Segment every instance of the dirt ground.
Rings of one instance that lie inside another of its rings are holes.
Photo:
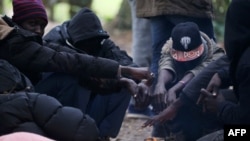
[[[145,121],[145,119],[141,119],[129,118],[125,117],[120,131],[117,137],[113,139],[110,140],[113,141],[144,141],[144,139],[150,137],[152,129],[151,127],[144,128],[140,128],[141,126]]]

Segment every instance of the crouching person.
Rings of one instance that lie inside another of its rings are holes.
[[[0,135],[5,135],[10,133],[23,131],[37,134],[56,140],[73,141],[71,140],[80,141],[97,141],[99,134],[98,128],[96,126],[95,121],[88,116],[83,114],[81,110],[71,107],[66,107],[61,105],[55,98],[48,96],[44,94],[40,94],[33,92],[33,87],[29,80],[14,67],[4,60],[0,60],[0,127]]]

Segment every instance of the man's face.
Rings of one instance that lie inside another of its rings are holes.
[[[31,19],[24,21],[23,24],[22,22],[20,26],[21,26],[26,30],[28,30],[37,34],[42,37],[44,35],[44,31],[47,24],[45,21],[39,18],[33,18],[35,19]]]
[[[98,54],[100,52],[101,48],[102,47],[101,42],[103,39],[102,37],[98,38],[93,38],[81,41],[75,44],[75,45],[78,49],[82,50],[88,54],[90,55],[94,55],[94,56]]]

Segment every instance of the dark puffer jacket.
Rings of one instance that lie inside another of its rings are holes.
[[[46,46],[43,46],[41,38],[35,34],[22,29],[15,25],[7,16],[0,19],[0,58],[7,60],[13,65],[17,67],[21,72],[25,73],[34,84],[39,80],[39,72],[60,72],[73,74],[81,77],[92,76],[90,77],[112,78],[116,78],[119,66],[119,65],[116,61],[90,56],[86,54],[73,53],[65,52],[58,52]]]
[[[93,141],[97,140],[98,136],[98,130],[96,126],[95,121],[87,115],[85,115],[78,109],[70,107],[63,107],[55,98],[48,96],[44,94],[40,94],[26,91],[28,87],[32,87],[30,81],[13,66],[6,61],[0,59],[0,75],[1,73],[0,85],[0,135],[8,134],[14,132],[23,131],[30,132],[42,135],[56,140],[69,141]]]
[[[2,135],[14,132],[23,131],[31,132],[39,134],[56,140],[67,141],[93,141],[97,140],[98,136],[98,130],[95,124],[95,121],[88,116],[83,114],[80,110],[72,107],[63,107],[55,98],[42,94],[22,92],[16,92],[18,93],[4,94],[0,94],[0,135]]]

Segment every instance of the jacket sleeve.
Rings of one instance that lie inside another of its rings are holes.
[[[14,32],[9,38],[8,42],[8,46],[0,49],[1,51],[1,56],[12,64],[16,66],[21,70],[40,72],[60,72],[69,73],[80,76],[86,76],[106,78],[116,78],[119,65],[116,61],[111,60],[103,58],[94,57],[84,54],[74,53],[58,52],[48,47],[44,46],[33,40],[28,38],[23,37],[19,34]]]
[[[176,79],[176,72],[174,67],[173,60],[170,54],[169,46],[168,43],[169,45],[168,40],[163,47],[161,53],[161,57],[159,61],[159,68],[158,72],[159,71],[163,69],[165,69],[171,72],[173,75],[174,80],[173,81],[177,80]]]
[[[31,99],[33,100],[32,106],[32,111],[35,122],[40,126],[49,137],[58,140],[64,140],[85,141],[83,140],[90,141],[96,141],[98,137],[99,132],[94,120],[87,115],[84,115],[79,109],[71,107],[64,107],[54,98],[46,95],[40,94],[39,95],[35,94],[30,94]]]
[[[132,58],[128,55],[126,51],[122,50],[117,46],[116,46],[114,42],[109,39],[106,39],[103,43],[103,49],[101,53],[102,55],[101,57],[107,58],[113,60],[117,61],[120,65],[127,66],[137,67],[139,66],[134,63]]]
[[[245,52],[240,59],[240,60],[237,66],[237,71],[233,75],[236,77],[234,83],[233,88],[237,98],[238,98],[238,103],[231,103],[227,101],[224,102],[220,104],[220,108],[219,117],[227,124],[250,124],[250,107],[249,109],[250,104],[249,99],[250,101],[250,86],[249,88],[250,82],[250,67],[249,58],[250,50],[249,48],[245,50]]]
[[[212,62],[195,77],[187,84],[183,90],[180,95],[181,100],[183,100],[185,104],[186,103],[190,104],[192,103],[196,103],[200,94],[201,87],[202,88],[206,88],[211,79],[214,74],[218,72],[218,70],[219,70],[224,67],[228,67],[229,65],[229,61],[226,55],[223,55],[223,56],[219,58],[213,62]]]
[[[195,75],[193,76],[197,76],[197,74],[201,72],[204,68],[208,66],[208,64],[209,64],[214,61],[217,60],[217,59],[225,54],[223,49],[219,47],[214,43],[213,43],[212,47],[213,49],[211,51],[211,55],[210,55],[199,65],[190,71],[191,72]]]

